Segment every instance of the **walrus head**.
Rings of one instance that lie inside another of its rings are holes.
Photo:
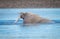
[[[20,14],[19,12],[19,15],[16,20],[15,23],[17,23],[20,18],[24,19],[26,14],[25,12],[21,12]]]
[[[20,18],[24,19],[27,14],[26,12],[21,12],[20,14]]]
[[[24,19],[25,15],[25,13],[21,12],[20,14],[20,18]]]

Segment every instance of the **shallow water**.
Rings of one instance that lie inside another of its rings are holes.
[[[12,8],[8,9],[9,8],[3,9],[1,7],[0,12],[0,39],[60,39],[60,8],[47,8],[33,9],[16,9],[18,8],[10,9]],[[20,12],[31,12],[38,15],[42,16],[43,18],[47,18],[53,20],[55,23],[41,24],[29,25],[25,25],[21,22],[24,22],[22,20],[17,22],[15,25],[14,22],[18,16],[19,11]]]
[[[37,25],[24,25],[21,23],[19,24],[18,22],[17,24],[12,24],[13,22],[12,21],[9,22],[9,21],[6,21],[5,24],[2,21],[0,21],[0,39],[60,39],[60,23],[54,23],[54,24],[37,24]],[[1,23],[2,22],[2,24]],[[22,21],[21,21],[22,22]],[[8,22],[8,23],[7,22]],[[12,22],[12,23],[11,22]],[[3,24],[3,25],[2,25]]]

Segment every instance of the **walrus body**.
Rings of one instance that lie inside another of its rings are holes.
[[[51,23],[52,21],[41,17],[35,14],[27,12],[25,13],[22,12],[18,19],[18,21],[20,17],[21,18],[23,19],[23,23],[25,24],[29,24],[40,23]]]

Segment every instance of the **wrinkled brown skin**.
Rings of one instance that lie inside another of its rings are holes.
[[[25,24],[29,24],[40,23],[48,23],[53,22],[53,21],[43,18],[35,14],[29,13],[22,13],[22,15],[20,15],[20,18],[24,19],[23,20],[24,25]]]

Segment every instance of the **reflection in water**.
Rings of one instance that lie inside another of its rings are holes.
[[[60,37],[59,38],[60,34],[60,23],[55,23],[57,24],[42,24],[38,25],[40,24],[36,25],[28,25],[30,26],[26,25],[28,26],[22,24],[18,25],[0,25],[0,38],[3,39],[59,39]]]

